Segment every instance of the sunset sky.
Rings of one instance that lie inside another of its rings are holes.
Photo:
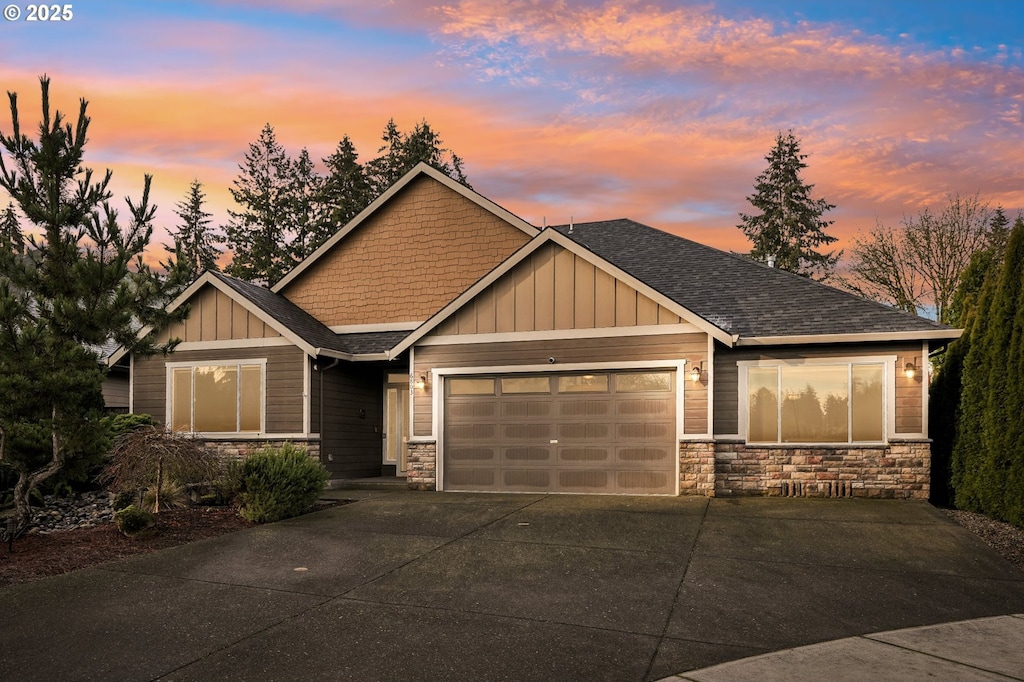
[[[145,172],[153,175],[160,241],[193,177],[203,183],[217,224],[226,223],[230,187],[249,144],[269,122],[292,155],[307,147],[315,159],[328,155],[345,133],[351,136],[364,161],[376,155],[382,129],[391,116],[403,131],[425,118],[463,159],[473,188],[535,225],[627,217],[722,248],[744,251],[749,248],[736,223],[778,130],[792,129],[808,155],[805,179],[815,185],[815,195],[835,204],[833,232],[844,247],[855,231],[942,204],[949,193],[980,194],[1013,217],[1024,207],[1024,3],[877,0],[684,2],[475,0],[369,2],[365,0],[93,2],[73,2],[70,22],[26,22],[28,3],[15,3],[23,15],[17,21],[0,21],[0,86],[19,93],[23,126],[39,120],[39,75],[50,75],[55,105],[72,115],[84,96],[93,119],[86,165],[113,169],[116,194],[138,196]],[[10,132],[10,116],[4,103],[0,129]]]

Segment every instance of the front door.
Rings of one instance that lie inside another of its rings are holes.
[[[406,374],[388,374],[385,390],[385,427],[383,453],[383,464],[396,467],[396,473],[400,476],[406,475],[408,466],[407,461],[407,443],[409,435],[409,380]]]

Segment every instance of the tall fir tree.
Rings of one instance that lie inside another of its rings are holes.
[[[808,166],[804,161],[808,156],[801,153],[799,141],[790,130],[785,136],[779,131],[774,147],[765,158],[769,166],[755,179],[755,193],[746,198],[760,214],[740,214],[741,220],[739,227],[753,244],[750,256],[756,260],[767,261],[773,257],[776,267],[809,277],[826,280],[831,274],[842,254],[834,252],[820,253],[816,248],[833,243],[838,239],[825,232],[833,221],[823,219],[823,214],[836,207],[823,199],[811,199],[811,192],[814,186],[803,181],[799,173]]]
[[[112,340],[131,351],[148,352],[155,350],[151,338],[136,338],[140,327],[165,323],[166,283],[143,263],[142,254],[150,239],[155,208],[149,205],[151,177],[146,175],[140,202],[127,201],[130,223],[124,227],[111,203],[110,170],[98,179],[83,163],[89,123],[86,100],[81,101],[76,123],[66,122],[63,113],[50,111],[49,78],[41,77],[42,113],[37,142],[21,131],[16,94],[9,93],[12,134],[0,133],[0,187],[11,196],[26,225],[42,234],[28,237],[24,256],[9,248],[0,252],[0,465],[13,469],[17,477],[13,492],[16,512],[14,535],[24,532],[30,520],[29,492],[58,474],[69,461],[102,454],[106,432],[100,421],[103,404],[101,388],[105,373],[96,348]]]
[[[1024,411],[1024,220],[1018,218],[1010,234],[1002,264],[996,275],[986,278],[969,331],[970,335],[962,372],[962,389],[953,454],[953,481],[957,506],[1024,526],[1024,422],[1020,419]]]
[[[338,144],[334,152],[322,160],[328,172],[321,185],[318,199],[333,230],[343,226],[351,220],[371,202],[372,192],[363,167],[358,161],[358,154],[350,138],[346,135]]]
[[[229,210],[230,221],[225,230],[227,246],[233,251],[232,262],[224,269],[227,274],[258,283],[272,285],[297,263],[291,248],[291,239],[284,218],[291,208],[289,201],[292,171],[292,163],[282,146],[278,143],[272,126],[268,123],[262,130],[257,141],[250,144],[243,163],[239,167],[241,172],[230,191],[240,211]]]
[[[321,201],[324,178],[316,172],[315,166],[307,149],[303,148],[298,157],[290,165],[290,174],[285,201],[287,209],[285,216],[285,234],[290,237],[290,248],[293,259],[297,262],[305,258],[318,248],[335,230],[329,221],[326,208]]]
[[[418,163],[425,162],[468,187],[470,186],[464,171],[464,163],[462,159],[444,147],[440,135],[424,120],[417,124],[412,131],[407,134],[400,131],[394,121],[390,118],[382,134],[383,145],[379,148],[377,157],[366,164],[366,175],[375,196],[378,196],[389,188]]]
[[[180,223],[169,231],[174,241],[174,246],[165,245],[165,249],[175,257],[171,266],[180,268],[182,280],[190,283],[205,270],[219,270],[218,261],[223,252],[217,245],[224,243],[225,238],[211,229],[211,220],[212,214],[204,210],[205,194],[199,181],[194,179],[190,185],[186,198],[176,204],[175,213],[180,218]]]

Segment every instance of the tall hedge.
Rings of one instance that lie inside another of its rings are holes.
[[[970,329],[969,345],[962,370],[962,390],[953,455],[953,480],[957,506],[1024,526],[1024,221],[1018,219],[1011,233],[1003,263],[997,277],[990,277],[982,289],[975,318]]]

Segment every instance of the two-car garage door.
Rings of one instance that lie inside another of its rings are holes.
[[[448,377],[444,384],[443,488],[447,490],[656,494],[676,493],[676,372],[669,370],[649,370],[559,374],[554,373]]]

